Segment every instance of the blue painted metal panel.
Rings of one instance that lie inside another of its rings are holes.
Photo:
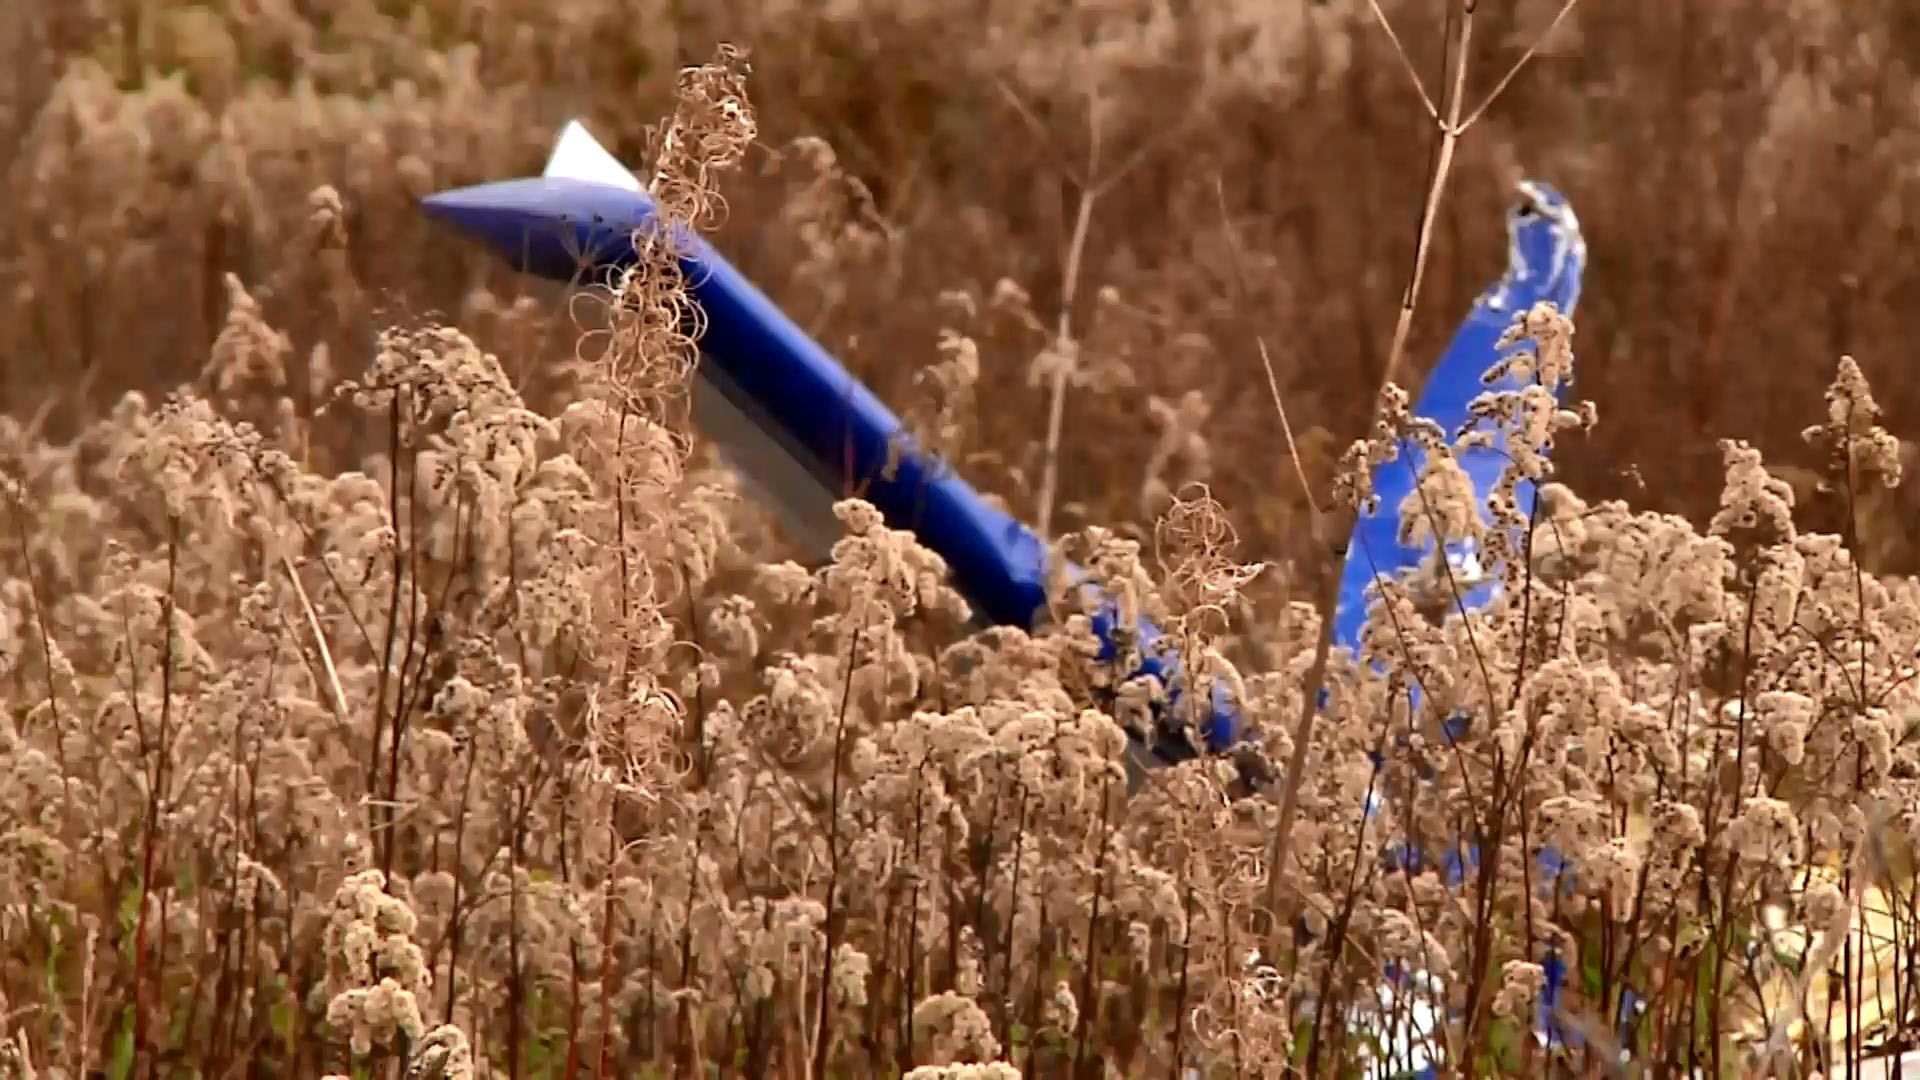
[[[713,248],[687,229],[676,229],[676,252],[703,321],[698,340],[702,365],[713,365],[711,384],[817,478],[826,492],[857,493],[879,509],[892,527],[907,528],[947,562],[956,586],[980,615],[991,623],[1030,628],[1044,608],[1048,547],[1035,532],[990,503],[968,483],[916,449],[898,417]],[[495,182],[439,193],[424,199],[424,210],[481,239],[521,271],[559,281],[602,281],[637,260],[634,237],[659,234],[654,204],[644,193],[614,184],[554,175]],[[1226,749],[1238,733],[1238,706],[1217,693],[1213,715],[1201,726],[1210,750]],[[1178,665],[1171,657],[1148,656],[1139,671],[1170,679]],[[1110,658],[1113,652],[1111,609],[1094,621]],[[1140,627],[1143,647],[1159,635],[1156,627]],[[1160,746],[1162,756],[1181,756],[1177,747]],[[885,469],[891,448],[896,451],[894,469]]]

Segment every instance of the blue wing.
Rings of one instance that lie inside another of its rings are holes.
[[[1451,436],[1468,421],[1470,402],[1483,391],[1513,387],[1513,382],[1487,385],[1480,380],[1498,357],[1497,342],[1516,313],[1548,300],[1570,317],[1578,300],[1587,252],[1577,218],[1564,196],[1545,183],[1527,182],[1520,185],[1522,200],[1509,214],[1510,262],[1502,278],[1480,296],[1413,402],[1414,414],[1438,423]],[[1411,491],[1424,457],[1417,448],[1403,447],[1403,458],[1376,468],[1373,479],[1379,507],[1358,520],[1346,554],[1334,620],[1334,642],[1357,650],[1367,611],[1367,591],[1377,574],[1388,578],[1417,564],[1425,551],[1399,545],[1400,503]],[[1482,508],[1505,463],[1505,441],[1499,439],[1494,446],[1460,452],[1459,461],[1472,480]],[[1493,586],[1484,583],[1464,597],[1467,608],[1479,607],[1491,598]],[[1530,513],[1535,493],[1530,483],[1522,483],[1518,491],[1521,513]],[[1474,553],[1459,546],[1449,552],[1455,560],[1470,560]]]
[[[832,536],[831,500],[857,493],[878,508],[893,527],[908,529],[947,562],[957,587],[986,622],[1030,629],[1045,607],[1048,547],[1040,537],[916,447],[896,416],[705,241],[682,230],[677,250],[692,294],[705,318],[696,373],[696,419],[805,537]],[[558,281],[601,279],[636,260],[632,237],[660,226],[653,203],[624,169],[580,131],[569,127],[545,176],[500,181],[438,193],[424,200],[424,210],[482,240],[521,271]],[[1210,749],[1225,749],[1238,731],[1238,708],[1220,693],[1202,732]],[[1177,658],[1149,654],[1139,670],[1171,681],[1178,671]],[[1111,605],[1094,620],[1108,659],[1115,653]],[[1190,755],[1176,739],[1155,746],[1162,758]],[[1160,635],[1156,627],[1139,627],[1143,650]]]
[[[1486,390],[1516,388],[1513,380],[1487,385],[1481,379],[1501,354],[1497,343],[1516,313],[1547,300],[1571,317],[1578,301],[1587,253],[1577,217],[1563,195],[1545,183],[1527,182],[1520,185],[1522,201],[1508,214],[1509,264],[1503,277],[1480,296],[1413,402],[1413,414],[1436,422],[1451,436],[1467,422],[1471,400]],[[1400,545],[1401,503],[1412,490],[1425,456],[1416,448],[1402,444],[1403,458],[1377,467],[1372,481],[1380,502],[1376,511],[1359,519],[1347,551],[1334,619],[1334,643],[1358,650],[1367,615],[1367,593],[1377,574],[1385,578],[1415,566],[1426,551]],[[1460,451],[1459,461],[1473,483],[1481,510],[1505,463],[1505,440],[1491,447]],[[1551,1040],[1567,1040],[1550,1008],[1561,992],[1567,964],[1551,947],[1542,957],[1548,977],[1535,1026]],[[1468,865],[1478,861],[1478,845],[1467,844],[1463,855],[1447,849],[1443,866],[1448,885],[1459,885]],[[1562,887],[1567,866],[1558,852],[1549,847],[1538,857],[1548,889]],[[1470,611],[1493,599],[1492,582],[1472,587],[1461,600]],[[1537,495],[1531,483],[1523,482],[1516,491],[1520,513],[1530,513]],[[1458,544],[1448,552],[1450,558],[1465,563],[1475,553]],[[1417,863],[1424,857],[1419,850],[1399,850],[1392,857]],[[1422,1048],[1406,1046],[1399,1051],[1424,1059]]]

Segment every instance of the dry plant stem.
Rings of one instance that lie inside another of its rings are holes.
[[[1741,797],[1740,788],[1747,756],[1749,705],[1749,689],[1752,681],[1753,637],[1758,576],[1754,570],[1745,599],[1746,611],[1740,657],[1741,668],[1736,719],[1736,744],[1734,770],[1736,789],[1733,794],[1732,811],[1737,811]],[[1737,860],[1729,858],[1720,879],[1720,903],[1713,915],[1714,969],[1710,1000],[1718,1002],[1725,991],[1727,955],[1733,929],[1732,915]],[[1722,1008],[1710,1009],[1708,1019],[1712,1075],[1721,1076]]]
[[[1184,130],[1195,114],[1191,112],[1137,149],[1116,168],[1099,176],[1100,127],[1098,97],[1089,96],[1089,162],[1084,174],[1056,162],[1056,169],[1080,190],[1075,221],[1064,262],[1061,299],[1054,346],[1065,351],[1072,345],[1071,313],[1078,286],[1094,205],[1098,198],[1156,152],[1166,142]],[[1052,514],[1057,488],[1059,448],[1063,431],[1066,387],[1078,357],[1060,363],[1049,384],[1048,434],[1044,452],[1035,528],[1043,540],[1051,535]],[[1046,129],[1013,91],[1001,83],[1000,89],[1023,119],[1045,141]]]
[[[407,596],[406,639],[401,652],[399,678],[395,684],[384,795],[381,799],[383,828],[380,833],[381,869],[390,892],[392,859],[398,844],[398,789],[406,725],[420,680],[415,664],[416,654],[424,667],[426,649],[417,648],[423,621],[420,605],[424,590],[420,543],[419,450],[415,440],[410,439],[408,447],[407,532]],[[455,532],[458,537],[459,507],[456,503]],[[437,612],[429,611],[426,619],[436,619]],[[398,522],[395,526],[397,543]]]
[[[1328,958],[1321,971],[1310,1035],[1307,1076],[1321,1076],[1318,1065],[1325,1042],[1321,1036],[1326,1016],[1342,1011],[1335,1007],[1334,979],[1346,948],[1346,937],[1360,892],[1360,868],[1369,861],[1355,857],[1343,893],[1340,912],[1329,927]],[[1380,770],[1376,767],[1368,784],[1359,813],[1354,844],[1356,851],[1364,850],[1364,840],[1370,816],[1367,810],[1377,790]],[[1389,700],[1389,713],[1374,744],[1376,754],[1385,743],[1392,726],[1392,700]],[[1369,863],[1369,879],[1373,871]]]
[[[582,1013],[581,990],[581,961],[578,939],[569,935],[568,946],[568,1013],[564,1070],[562,1075],[571,1078],[578,1075],[581,1049],[580,1044]],[[571,774],[563,769],[559,778],[559,833],[558,856],[561,880],[564,885],[573,886],[567,831],[569,821],[568,806],[571,795]]]
[[[352,597],[328,563],[324,559],[316,561],[319,569],[339,599],[342,606],[340,610],[353,625],[363,646],[371,653],[375,648],[371,636],[352,601]],[[284,489],[269,476],[263,475],[256,469],[253,479],[263,487],[282,504],[290,504],[292,500]],[[303,544],[310,547],[317,546],[317,540],[310,527],[305,521],[295,518],[293,523],[300,533]]]
[[[732,1000],[727,1003],[725,1014],[721,1024],[722,1035],[719,1058],[723,1061],[739,1060],[740,1054],[740,1042],[745,1028],[745,1018],[741,1003],[746,995],[746,965],[738,961],[729,961],[724,965],[730,976],[729,980],[733,994]]]
[[[60,771],[63,800],[68,809],[67,819],[72,820],[72,775],[65,756],[65,739],[58,736],[64,728],[59,694],[55,679],[52,647],[45,602],[41,596],[39,579],[26,532],[24,510],[21,502],[10,499],[16,542],[34,611],[34,625],[45,660],[44,671],[50,719],[55,729],[54,747],[56,764]]]
[[[654,1003],[656,999],[658,962],[659,897],[650,880],[648,886],[648,917],[645,955],[647,1018],[642,1031],[646,1056],[649,1066],[657,1065],[659,1057],[658,1019],[655,1013]]]
[[[614,826],[614,813],[611,805],[607,814],[608,839],[607,864],[602,890],[601,943],[599,978],[601,999],[599,1040],[595,1071],[596,1078],[603,1080],[611,1066],[614,986],[613,965],[614,884],[618,858],[618,833]],[[647,1015],[651,1024],[653,1004],[650,992],[646,1000]],[[649,959],[649,975],[651,975],[651,959]]]
[[[1099,825],[1101,838],[1094,866],[1094,893],[1088,917],[1086,960],[1084,966],[1076,1041],[1075,1065],[1083,1073],[1090,1068],[1088,1056],[1088,1037],[1100,1005],[1100,998],[1096,993],[1096,981],[1099,965],[1099,922],[1104,894],[1107,859],[1111,836],[1109,824],[1112,804],[1112,780],[1110,776],[1102,787],[1101,815]]]
[[[859,665],[860,648],[865,626],[856,627],[850,640],[840,706],[836,720],[830,786],[828,851],[829,871],[824,921],[825,934],[820,993],[811,1059],[811,1076],[825,1078],[832,1039],[831,1021],[834,951],[838,943],[837,906],[841,853],[839,844],[843,771],[846,746],[847,713],[850,707],[853,676]]]
[[[283,557],[282,567],[300,605],[310,633],[314,641],[329,695],[329,703],[333,708],[336,718],[343,723],[348,720],[349,710],[329,645],[314,608],[289,557]]]
[[[460,949],[462,939],[463,921],[461,915],[462,889],[464,877],[464,849],[472,791],[472,784],[478,748],[470,745],[466,753],[458,805],[455,813],[452,894],[447,932],[449,950],[446,999],[443,1023],[453,1024],[458,988]]]
[[[91,1076],[92,1033],[94,1016],[93,986],[95,974],[97,933],[90,930],[87,939],[81,976],[80,1022],[75,1026],[72,1053],[78,1063],[81,1076]]]
[[[958,872],[955,848],[953,820],[950,816],[943,820],[941,829],[942,851],[941,871],[943,878],[943,892],[947,905],[947,956],[940,984],[943,990],[953,989],[959,961],[960,932],[961,878]]]
[[[990,971],[992,960],[991,943],[986,936],[986,908],[992,885],[993,856],[1001,805],[1005,794],[1002,786],[995,783],[984,835],[983,850],[976,862],[977,883],[971,924],[986,953],[983,959],[983,972]]]
[[[905,971],[900,1022],[904,1049],[904,1067],[910,1071],[915,1065],[912,1008],[918,992],[920,963],[919,933],[920,927],[918,916],[922,874],[917,872],[923,856],[924,814],[924,784],[916,784],[913,831],[913,865],[916,869],[910,894],[907,948],[903,961]],[[918,771],[924,773],[924,761]]]
[[[1398,36],[1391,22],[1379,5],[1379,0],[1368,0],[1371,12],[1390,42],[1403,70],[1407,75],[1429,118],[1437,122],[1440,118],[1439,112]]]
[[[747,1041],[747,1050],[743,1076],[759,1076],[766,1074],[766,1064],[772,1044],[767,1035],[766,1026],[772,1017],[774,1009],[772,995],[754,1002],[754,1027]],[[770,930],[772,925],[772,908],[768,907],[762,914],[762,931]]]
[[[792,1010],[798,1022],[782,1031],[782,1045],[787,1048],[784,1055],[789,1061],[796,1062],[801,1080],[811,1080],[813,1037],[817,1035],[818,1025],[809,1025],[806,1018],[815,999],[809,994],[808,987],[812,971],[810,966],[803,964],[799,966],[799,976],[793,983]],[[813,883],[811,865],[802,875],[800,893],[809,894]]]
[[[1008,1032],[1010,1023],[1009,1011],[1013,989],[1013,941],[1018,919],[1021,879],[1026,838],[1027,792],[1023,782],[1015,781],[1019,788],[1009,896],[1008,918],[1000,950],[1004,959],[999,993],[994,996],[999,1032],[1003,1035]]]
[[[1180,947],[1181,957],[1173,1017],[1173,1029],[1168,1080],[1182,1080],[1184,1061],[1184,1040],[1187,1024],[1187,1005],[1192,952],[1194,888],[1190,873],[1183,894],[1182,911],[1186,932]]]
[[[871,1042],[872,1052],[891,1066],[897,1065],[881,1025],[886,999],[897,973],[895,966],[900,959],[894,953],[896,934],[901,912],[901,890],[897,877],[876,901],[876,909],[882,908],[880,931],[880,949],[877,966],[879,982],[875,991],[869,994],[863,1017],[863,1034]]]
[[[682,572],[686,594],[688,637],[694,651],[695,675],[693,691],[694,708],[689,735],[693,744],[692,754],[697,778],[702,787],[706,785],[709,773],[709,752],[706,739],[707,709],[705,688],[699,676],[700,665],[706,653],[701,639],[695,581],[692,567],[683,565]]]
[[[1858,1030],[1859,1009],[1864,1003],[1864,987],[1857,982],[1864,977],[1866,954],[1864,939],[1860,947],[1860,964],[1855,963],[1855,933],[1850,930],[1845,937],[1843,965],[1844,1043],[1848,1057],[1848,1076],[1856,1075],[1864,1032]],[[1854,421],[1857,404],[1849,402],[1843,429],[1848,433],[1843,446],[1843,489],[1846,493],[1845,540],[1849,551],[1859,552],[1859,523],[1854,462]],[[1868,710],[1868,628],[1864,625],[1867,611],[1864,576],[1859,558],[1849,559],[1853,579],[1860,675],[1856,693],[1856,709],[1863,714]],[[1854,801],[1859,806],[1863,797],[1863,762],[1856,756],[1854,774]],[[1843,884],[1844,894],[1850,903],[1855,903],[1853,865],[1846,868]],[[1865,934],[1862,925],[1857,932]]]
[[[1038,964],[1035,965],[1027,1025],[1028,1035],[1028,1053],[1024,1073],[1035,1073],[1039,1047],[1039,1034],[1043,1017],[1042,1004],[1047,973],[1053,963],[1051,953],[1046,947],[1048,927],[1047,898],[1044,882],[1036,889],[1040,897],[1037,919],[1036,942]]]
[[[1510,774],[1503,769],[1503,756],[1496,752],[1490,822],[1480,827],[1489,840],[1481,856],[1476,898],[1479,905],[1469,966],[1470,976],[1463,1044],[1466,1054],[1474,1053],[1476,1035],[1483,1021],[1482,998],[1493,959],[1491,942],[1495,878],[1508,832],[1508,805],[1513,798],[1518,797],[1522,807],[1516,818],[1519,824],[1524,895],[1533,896],[1531,881],[1532,855],[1527,839],[1525,808],[1525,777],[1536,740],[1536,722],[1529,716],[1516,765]],[[1530,515],[1522,556],[1527,563],[1521,635],[1523,642],[1531,635],[1532,547],[1540,507],[1536,500]],[[1535,940],[1532,905],[1525,911],[1526,943],[1529,957]],[[1487,683],[1489,709],[1493,708],[1493,685],[1489,675]],[[1449,572],[1449,584],[1457,603],[1461,595]],[[1524,1057],[1531,1064],[1533,1045],[1529,1039]],[[1524,647],[1520,661],[1522,674],[1526,668]]]
[[[1313,663],[1304,681],[1302,713],[1293,733],[1294,742],[1281,792],[1281,807],[1269,864],[1263,907],[1271,936],[1268,950],[1277,956],[1279,931],[1288,921],[1279,917],[1279,896],[1285,861],[1289,856],[1291,823],[1297,813],[1299,792],[1305,778],[1313,715],[1318,710],[1317,689],[1323,684],[1330,651],[1332,611],[1337,602],[1339,575],[1334,572],[1323,585],[1317,606],[1323,624]],[[1318,541],[1332,543],[1318,502],[1304,468],[1264,336],[1255,335],[1273,404],[1280,419],[1290,458],[1308,508],[1310,525]],[[1217,175],[1215,189],[1239,295],[1244,302],[1248,291],[1236,233],[1227,212],[1223,183]]]
[[[693,925],[698,896],[698,871],[701,839],[701,830],[696,826],[689,842],[689,854],[686,878],[687,896],[684,924],[682,928],[679,983],[683,988],[692,986],[693,966]],[[675,1047],[685,1057],[676,1056],[676,1070],[683,1068],[696,1068],[700,1057],[700,1039],[694,1004],[690,998],[683,998],[679,1006],[676,1039],[685,1039]]]
[[[1281,917],[1280,886],[1290,854],[1291,833],[1310,749],[1313,722],[1329,662],[1341,574],[1336,569],[1326,577],[1317,601],[1322,624],[1314,655],[1303,685],[1301,711],[1293,732],[1293,751],[1283,784],[1269,863],[1265,902],[1269,951],[1277,955],[1279,933],[1288,920]],[[1463,0],[1457,40],[1453,48],[1454,64],[1447,118],[1440,126],[1440,147],[1426,196],[1408,280],[1381,384],[1386,385],[1396,379],[1428,258],[1434,222],[1452,164],[1454,145],[1462,131],[1459,121],[1476,0]],[[1334,536],[1351,535],[1358,514],[1348,509],[1334,526]],[[1377,393],[1375,419],[1379,417]]]
[[[1224,920],[1225,928],[1220,966],[1222,970],[1233,970],[1236,960],[1235,939],[1236,923],[1230,915]],[[1244,1039],[1235,1037],[1232,1041],[1234,1055],[1233,1066],[1233,1075],[1236,1080],[1244,1073]],[[1242,1001],[1242,994],[1229,995],[1229,1030],[1238,1032],[1241,1028],[1239,1007]]]
[[[1409,278],[1398,315],[1385,369],[1380,380],[1382,386],[1397,380],[1421,287],[1437,214],[1451,170],[1457,141],[1465,130],[1459,120],[1465,88],[1465,78],[1471,42],[1471,33],[1478,0],[1463,0],[1457,40],[1452,47],[1454,62],[1450,92],[1447,98],[1448,116],[1441,126],[1438,156],[1426,195]]]
[[[1081,182],[1074,227],[1065,256],[1055,347],[1062,350],[1071,350],[1071,319],[1086,242],[1091,226],[1094,204],[1101,192],[1094,179],[1098,169],[1100,142],[1099,105],[1097,99],[1089,98],[1089,161],[1086,175]],[[1072,361],[1057,358],[1049,389],[1048,423],[1036,519],[1037,534],[1044,540],[1051,536],[1051,521],[1058,479],[1058,457],[1064,422],[1065,395],[1076,357]]]
[[[1483,101],[1467,117],[1459,126],[1462,133],[1473,126],[1494,103],[1498,101],[1514,80],[1537,54],[1553,32],[1578,4],[1580,0],[1566,0],[1554,18],[1516,62],[1510,67]],[[1374,0],[1376,13],[1378,0]],[[1430,115],[1434,112],[1429,104]],[[1383,26],[1386,20],[1382,17]]]
[[[517,1080],[523,1068],[523,1028],[525,1007],[521,933],[521,890],[519,882],[519,870],[524,856],[525,818],[531,802],[526,784],[517,782],[514,787],[514,805],[509,846],[510,856],[508,869],[509,883],[508,978],[508,1033],[507,1037],[508,1075]]]
[[[379,791],[380,766],[384,732],[384,709],[393,668],[393,654],[398,638],[397,628],[401,591],[405,580],[400,528],[399,484],[401,440],[401,388],[393,387],[388,413],[388,436],[389,472],[388,503],[389,523],[394,533],[390,586],[380,668],[377,677],[373,713],[366,790],[369,800]],[[375,807],[370,817],[377,827],[380,818]]]
[[[1306,473],[1267,343],[1263,334],[1256,333],[1255,339],[1269,393],[1280,422],[1289,457],[1308,509],[1310,524],[1316,538],[1325,541],[1323,533],[1323,512]],[[1237,230],[1233,226],[1225,197],[1223,177],[1216,173],[1214,187],[1238,298],[1244,305],[1249,299],[1249,288]]]
[[[142,866],[138,901],[139,911],[135,933],[134,1012],[133,1048],[137,1059],[146,1062],[146,1075],[153,1075],[154,1061],[148,1054],[149,1001],[147,987],[149,913],[158,848],[157,832],[162,822],[164,786],[167,782],[167,762],[172,701],[173,649],[173,623],[177,568],[178,518],[168,515],[168,570],[167,593],[162,605],[162,708],[157,745],[153,748],[154,762],[149,776],[142,846]],[[139,678],[134,672],[134,694],[137,702]],[[129,642],[130,661],[136,651]]]

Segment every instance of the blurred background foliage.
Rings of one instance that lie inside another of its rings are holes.
[[[723,250],[902,413],[910,412],[945,326],[979,342],[981,380],[959,467],[1025,514],[1033,511],[1047,406],[1034,364],[1045,337],[988,302],[1001,278],[1016,282],[1049,324],[1065,304],[1080,335],[1079,386],[1067,405],[1058,525],[1148,523],[1171,489],[1202,479],[1233,512],[1253,557],[1303,557],[1299,486],[1284,458],[1254,340],[1268,341],[1316,484],[1364,423],[1393,328],[1437,133],[1364,0],[222,0],[39,0],[0,7],[0,410],[36,417],[58,439],[132,389],[156,392],[195,378],[229,305],[225,274],[237,274],[301,362],[357,371],[377,327],[395,318],[451,314],[541,400],[544,370],[574,347],[564,305],[421,217],[416,198],[438,188],[537,172],[558,126],[577,115],[628,163],[646,160],[648,129],[668,110],[674,72],[727,40],[748,48],[763,146],[747,176],[730,179]],[[1912,343],[1920,326],[1919,8],[1906,0],[1719,0],[1713,3],[1585,3],[1552,32],[1539,57],[1466,138],[1442,215],[1410,356],[1421,371],[1506,258],[1500,211],[1518,174],[1546,178],[1569,194],[1585,225],[1592,257],[1578,319],[1581,387],[1604,417],[1592,441],[1562,448],[1565,477],[1580,491],[1703,517],[1722,481],[1716,437],[1748,438],[1780,465],[1816,465],[1799,439],[1842,352],[1857,354],[1897,434],[1920,429]],[[1476,101],[1553,19],[1559,0],[1481,4],[1467,78]],[[1381,0],[1428,85],[1442,85],[1445,4]],[[1061,295],[1081,184],[1099,184],[1075,295]],[[338,192],[346,236],[313,224],[320,184]]]

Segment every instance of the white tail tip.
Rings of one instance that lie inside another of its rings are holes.
[[[563,129],[555,143],[543,173],[547,176],[593,182],[639,191],[642,186],[638,178],[593,137],[578,120],[571,120]]]

